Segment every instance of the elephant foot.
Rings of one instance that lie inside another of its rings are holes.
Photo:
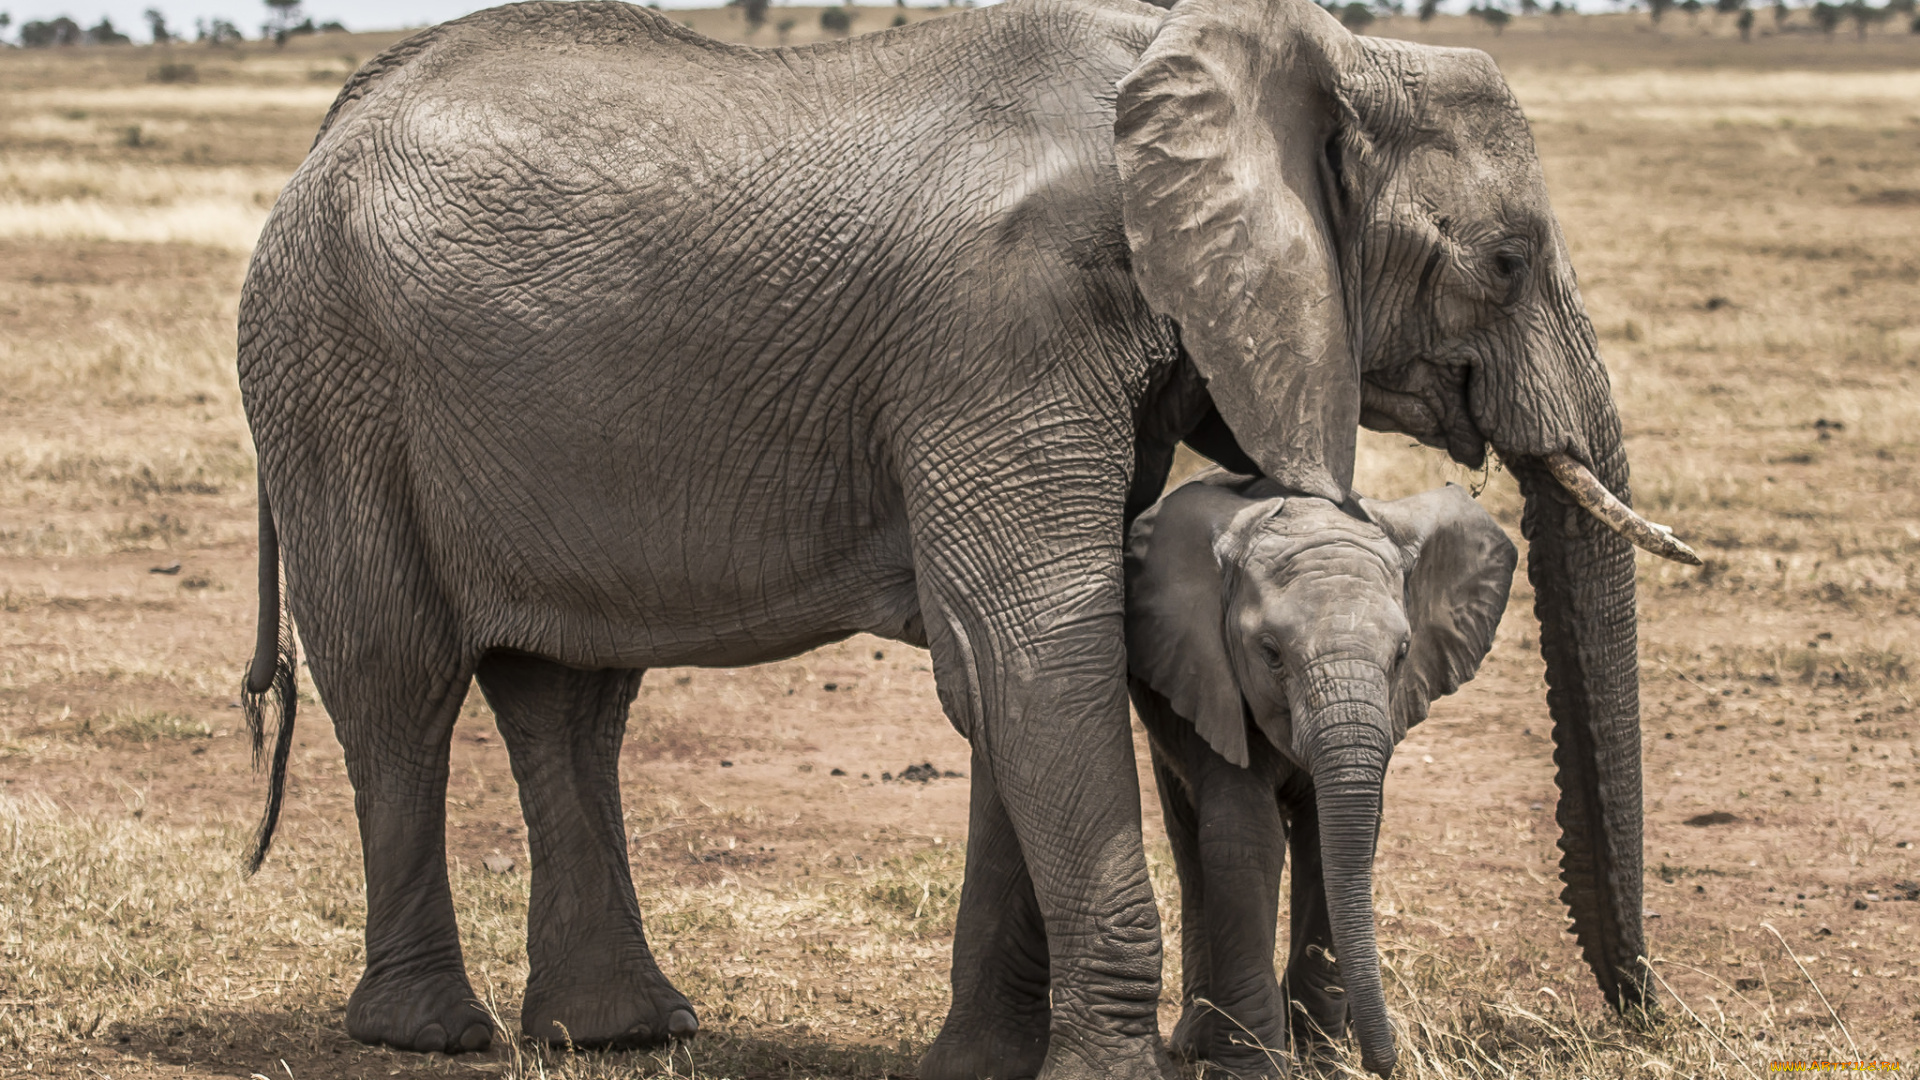
[[[1348,1033],[1345,1013],[1336,1011],[1317,1019],[1297,1002],[1289,1002],[1292,1014],[1291,1047],[1293,1059],[1303,1067],[1313,1071],[1345,1059],[1344,1043]]]
[[[1214,1036],[1214,1025],[1218,1019],[1218,1013],[1209,1006],[1190,1002],[1185,1006],[1169,1040],[1169,1048],[1174,1057],[1182,1061],[1196,1061],[1205,1057],[1207,1048],[1212,1044]]]
[[[349,1035],[362,1043],[384,1045],[405,1051],[455,1054],[482,1051],[490,1046],[494,1028],[488,1015],[480,1007],[463,971],[444,971],[402,978],[376,976],[370,969],[362,978],[348,1001],[346,1022]]]
[[[1044,1063],[1036,1076],[1036,1080],[1170,1080],[1177,1074],[1164,1046],[1157,1034],[1144,1039],[1131,1040],[1122,1046],[1107,1048],[1096,1054],[1087,1052],[1087,1048],[1068,1051],[1057,1045],[1051,1048]]]
[[[1222,1055],[1220,1060],[1211,1058],[1201,1063],[1200,1076],[1206,1080],[1280,1080],[1291,1075],[1285,1055],[1256,1052],[1252,1054]]]
[[[524,997],[521,1026],[525,1039],[585,1049],[634,1049],[660,1045],[672,1039],[690,1039],[700,1028],[692,1005],[655,967],[649,972],[620,978],[578,981],[565,986],[543,987],[530,984]]]
[[[1048,1047],[1047,1014],[1041,1010],[1038,1025],[1011,1023],[970,1023],[949,1019],[919,1064],[916,1075],[921,1080],[1028,1080],[1038,1075],[1046,1059]]]
[[[1170,1038],[1170,1050],[1179,1060],[1200,1063],[1200,1076],[1217,1080],[1268,1080],[1289,1075],[1288,1060],[1278,1043],[1279,1035],[1263,1038],[1244,1029],[1209,1004],[1188,1003]]]
[[[1200,1076],[1208,1080],[1278,1080],[1291,1074],[1289,1057],[1282,1050],[1264,1047],[1243,1032],[1236,1038],[1231,1036],[1216,1041],[1211,1050],[1200,1055]]]

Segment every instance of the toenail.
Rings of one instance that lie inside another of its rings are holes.
[[[671,1037],[680,1038],[687,1038],[697,1033],[699,1024],[695,1016],[690,1010],[678,1009],[671,1013],[668,1022],[668,1032]]]
[[[414,1041],[416,1052],[445,1052],[448,1044],[445,1029],[439,1023],[431,1023],[419,1030]]]
[[[468,1052],[483,1050],[489,1045],[491,1036],[491,1028],[489,1024],[483,1023],[474,1023],[467,1027],[461,1037],[459,1049]]]

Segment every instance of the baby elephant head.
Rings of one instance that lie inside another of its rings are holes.
[[[1358,500],[1359,517],[1323,499],[1286,495],[1269,482],[1214,471],[1174,491],[1135,524],[1128,555],[1129,666],[1224,758],[1243,767],[1250,763],[1248,739],[1263,737],[1314,780],[1328,908],[1353,1025],[1369,1069],[1386,1076],[1396,1057],[1382,997],[1372,919],[1371,872],[1385,769],[1394,745],[1427,714],[1429,703],[1471,678],[1492,644],[1517,562],[1515,548],[1492,517],[1457,485],[1396,501]]]

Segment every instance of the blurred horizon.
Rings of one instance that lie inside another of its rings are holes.
[[[0,0],[0,12],[12,15],[12,24],[0,33],[6,44],[17,43],[20,27],[29,21],[48,21],[65,16],[86,29],[97,25],[103,17],[136,44],[149,44],[149,33],[144,11],[155,7],[165,16],[170,32],[177,38],[193,41],[197,21],[224,20],[233,24],[249,39],[263,38],[263,27],[272,20],[272,11],[260,0]],[[503,0],[309,0],[301,5],[298,18],[309,18],[317,25],[337,21],[353,32],[387,31],[434,25],[507,1]],[[1626,11],[1628,4],[1591,0],[1575,0],[1569,5],[1587,14]],[[680,10],[719,8],[725,5],[717,0],[659,0],[650,6]],[[1480,0],[1442,0],[1438,9],[1444,14],[1463,14]],[[773,0],[772,7],[820,7],[818,2],[791,3],[786,0]],[[941,7],[949,5],[928,0],[905,0],[905,7]],[[891,0],[871,1],[861,7],[895,6]],[[987,6],[999,0],[975,0],[974,6]],[[1410,14],[1418,0],[1406,4]],[[1503,5],[1517,8],[1519,0]]]
[[[30,21],[69,17],[86,29],[96,25],[103,16],[110,19],[116,30],[133,38],[135,44],[150,43],[144,12],[150,7],[162,11],[173,34],[192,40],[196,21],[222,19],[232,23],[249,38],[262,37],[262,26],[272,19],[270,8],[257,0],[131,0],[0,0],[0,11],[12,14],[12,25],[0,33],[9,43],[17,40],[20,25]],[[311,18],[316,25],[336,20],[354,32],[394,30],[438,24],[509,0],[310,0],[300,6],[301,18]],[[703,9],[725,6],[716,0],[657,0],[662,9]],[[937,7],[945,5],[924,0],[908,0],[907,7]],[[816,4],[791,4],[775,0],[773,6],[820,6]],[[981,6],[998,0],[979,0]]]

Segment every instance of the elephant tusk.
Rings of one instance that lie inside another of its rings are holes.
[[[1546,456],[1545,463],[1554,477],[1584,509],[1613,531],[1638,547],[1663,558],[1694,566],[1704,565],[1701,558],[1687,545],[1675,537],[1670,528],[1648,521],[1619,500],[1584,466],[1565,452]]]

